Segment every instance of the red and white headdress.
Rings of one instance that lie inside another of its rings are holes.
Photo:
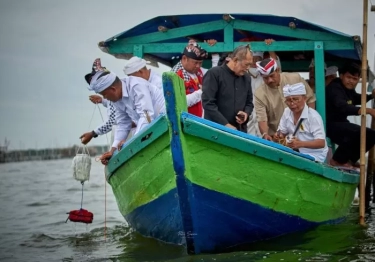
[[[268,58],[261,61],[257,62],[256,63],[257,71],[263,76],[267,76],[276,71],[277,68],[277,64],[275,60],[271,58]]]

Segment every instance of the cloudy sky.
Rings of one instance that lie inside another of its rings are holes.
[[[100,57],[103,64],[122,77],[124,62],[100,51],[97,47],[97,43],[151,18],[162,15],[198,13],[247,13],[270,14],[295,17],[332,28],[353,35],[362,35],[362,1],[344,0],[340,1],[334,0],[272,0],[258,1],[252,5],[250,0],[216,1],[191,0],[186,2],[173,0],[145,0],[141,1],[119,0],[100,1],[96,0],[65,1],[47,0],[0,0],[0,60],[1,64],[0,77],[0,145],[7,137],[11,142],[10,148],[35,148],[63,146],[69,146],[80,143],[78,138],[83,132],[91,130],[102,122],[97,109],[90,129],[89,124],[94,108],[88,99],[89,94],[83,76],[90,69],[94,58]],[[369,13],[368,44],[368,54],[371,65],[374,65],[375,38],[375,13]],[[105,136],[94,140],[89,144],[106,144]],[[100,110],[106,116],[104,107]]]

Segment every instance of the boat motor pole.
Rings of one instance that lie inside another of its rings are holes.
[[[365,169],[365,160],[366,162],[365,155],[366,151],[365,147],[366,143],[366,103],[367,105],[366,96],[367,92],[366,88],[367,80],[367,32],[368,10],[368,0],[363,0],[363,37],[362,60],[362,74],[361,72],[362,79],[361,102],[361,127],[360,150],[360,190],[359,194],[360,198],[359,213],[359,223],[365,227],[365,185],[366,179],[365,174],[366,170]]]

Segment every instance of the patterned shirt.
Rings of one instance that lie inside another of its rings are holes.
[[[104,101],[104,98],[102,103],[103,105],[103,106],[107,107],[107,110],[108,120],[95,130],[93,131],[98,135],[103,135],[111,131],[112,130],[112,126],[116,124],[115,112],[116,112],[115,108],[112,102],[108,101]]]

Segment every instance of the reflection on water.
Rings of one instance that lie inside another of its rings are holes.
[[[68,211],[80,208],[81,192],[81,184],[74,180],[70,168],[70,160],[52,160],[54,161],[13,163],[0,165],[0,198],[2,211],[0,215],[0,261],[187,261],[325,261],[375,261],[375,226],[374,215],[367,217],[368,228],[364,229],[357,225],[357,208],[353,208],[347,221],[343,224],[331,226],[322,226],[312,231],[285,236],[269,241],[234,248],[223,254],[187,256],[183,247],[166,244],[152,239],[143,237],[129,228],[118,211],[110,186],[107,184],[107,216],[105,221],[104,214],[105,185],[103,166],[93,161],[90,181],[85,184],[83,207],[95,214],[93,224],[87,226],[80,223],[65,222]],[[104,235],[104,223],[109,227]]]

